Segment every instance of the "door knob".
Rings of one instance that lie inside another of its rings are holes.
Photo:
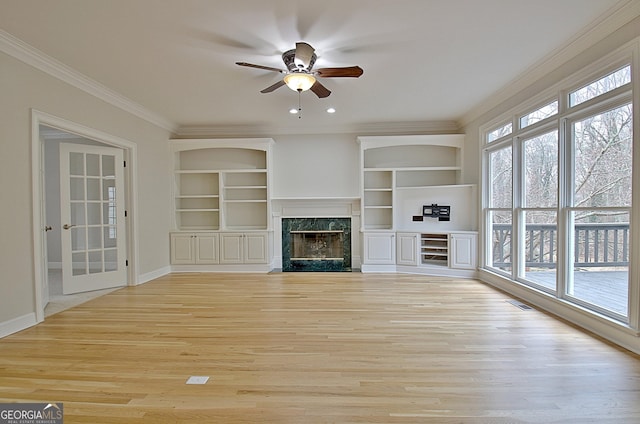
[[[63,229],[67,230],[71,228],[77,226],[74,224],[64,224],[63,227]]]

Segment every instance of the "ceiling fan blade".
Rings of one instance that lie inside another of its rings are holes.
[[[285,71],[277,68],[260,65],[253,64],[245,62],[236,62],[237,65],[242,66],[255,68],[260,69],[282,73],[286,72]]]
[[[315,49],[307,43],[303,42],[297,42],[296,45],[294,62],[298,68],[301,68],[309,70]]]
[[[272,92],[277,89],[285,85],[285,83],[282,79],[274,84],[260,91],[262,93],[268,93]]]
[[[363,73],[363,69],[358,66],[352,66],[348,67],[324,68],[318,69],[313,72],[320,77],[324,78],[335,77],[352,77],[356,78],[361,76]]]
[[[331,93],[330,89],[329,91],[324,85],[317,81],[312,85],[313,86],[309,89],[317,95],[317,97],[322,98],[328,97]]]

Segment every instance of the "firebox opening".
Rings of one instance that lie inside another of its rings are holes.
[[[339,230],[335,231],[291,231],[292,241],[292,255],[291,260],[343,260],[343,243],[344,231]]]

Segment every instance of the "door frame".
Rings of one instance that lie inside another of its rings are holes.
[[[127,140],[47,113],[32,109],[31,115],[32,189],[33,256],[34,272],[34,294],[36,322],[44,321],[43,287],[47,283],[46,240],[45,232],[46,220],[45,210],[46,206],[44,180],[44,145],[45,141],[40,135],[40,126],[43,125],[99,142],[114,147],[122,149],[126,163],[124,179],[125,191],[125,201],[127,213],[126,228],[126,244],[128,264],[127,271],[127,286],[137,285],[137,264],[138,250],[137,223],[137,147],[135,143]]]

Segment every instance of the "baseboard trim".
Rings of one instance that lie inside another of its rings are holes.
[[[168,274],[172,272],[171,267],[167,266],[138,276],[137,281],[132,285],[140,285],[150,281]]]
[[[31,313],[0,323],[0,339],[9,335],[33,326],[37,324],[36,317],[35,313]]]
[[[232,273],[267,273],[271,272],[273,268],[270,264],[225,264],[221,265],[172,265],[171,270],[173,272],[209,272]]]

